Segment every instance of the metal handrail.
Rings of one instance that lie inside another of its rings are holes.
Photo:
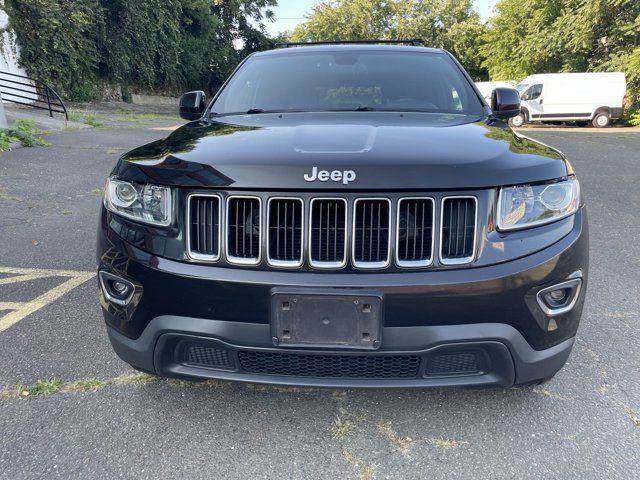
[[[57,93],[53,89],[43,82],[29,77],[4,71],[0,71],[0,91],[3,101],[29,106],[34,108],[48,111],[52,119],[54,113],[59,113],[64,114],[68,122],[68,113],[65,104]]]

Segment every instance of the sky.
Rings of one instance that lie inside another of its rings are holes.
[[[278,6],[273,9],[275,16],[275,22],[266,22],[266,26],[267,30],[271,35],[275,35],[280,32],[288,30],[293,30],[296,25],[304,20],[305,14],[311,11],[312,6],[319,0],[278,0]],[[493,7],[497,0],[474,0],[475,7],[483,20],[485,20],[491,15]]]

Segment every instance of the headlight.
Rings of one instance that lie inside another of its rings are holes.
[[[501,188],[498,201],[498,230],[512,230],[541,225],[555,221],[575,213],[578,209],[580,193],[578,179],[571,179],[555,183],[539,185],[526,185],[506,187]]]
[[[171,188],[150,184],[142,184],[120,180],[111,176],[107,181],[104,199],[104,204],[107,209],[113,212],[136,221],[161,226],[169,226],[172,219],[172,203]]]

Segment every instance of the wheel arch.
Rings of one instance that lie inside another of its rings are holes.
[[[591,120],[594,120],[598,114],[603,113],[605,113],[611,116],[611,110],[609,107],[603,106],[599,106],[601,107],[596,108],[591,117]]]

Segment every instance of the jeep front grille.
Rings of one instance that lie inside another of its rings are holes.
[[[473,260],[475,253],[475,245],[477,206],[477,202],[476,197],[445,197],[442,202],[442,223],[440,245],[440,259],[443,264],[461,264],[468,263]]]
[[[220,255],[220,222],[221,210],[220,206],[221,202],[219,196],[215,195],[201,194],[203,195],[193,195],[188,198],[189,220],[189,226],[187,230],[187,234],[188,250],[191,257],[195,259],[208,260],[217,260]]]
[[[381,268],[387,266],[389,262],[390,248],[390,201],[386,199],[356,199],[354,207],[353,234],[353,242],[352,253],[354,265],[361,268]]]
[[[303,213],[304,205],[302,199],[288,198],[270,198],[268,206],[268,226],[267,247],[269,263],[275,266],[300,266],[302,262],[302,245],[304,217]]]
[[[396,259],[399,266],[427,266],[432,262],[434,203],[433,198],[403,198],[398,201],[397,233],[396,238]]]
[[[231,263],[246,264],[256,264],[260,262],[261,252],[261,200],[257,197],[233,196],[228,198],[227,213],[227,258]]]
[[[478,199],[471,195],[447,196],[401,196],[358,198],[348,193],[345,198],[273,195],[266,193],[251,195],[231,194],[225,198],[223,193],[194,193],[187,196],[187,217],[186,240],[189,258],[214,263],[222,258],[229,264],[262,266],[339,269],[349,266],[360,269],[407,268],[471,264],[475,259],[477,246]]]
[[[325,268],[342,268],[346,263],[347,213],[347,202],[343,199],[312,199],[310,210],[310,262],[314,267]]]

